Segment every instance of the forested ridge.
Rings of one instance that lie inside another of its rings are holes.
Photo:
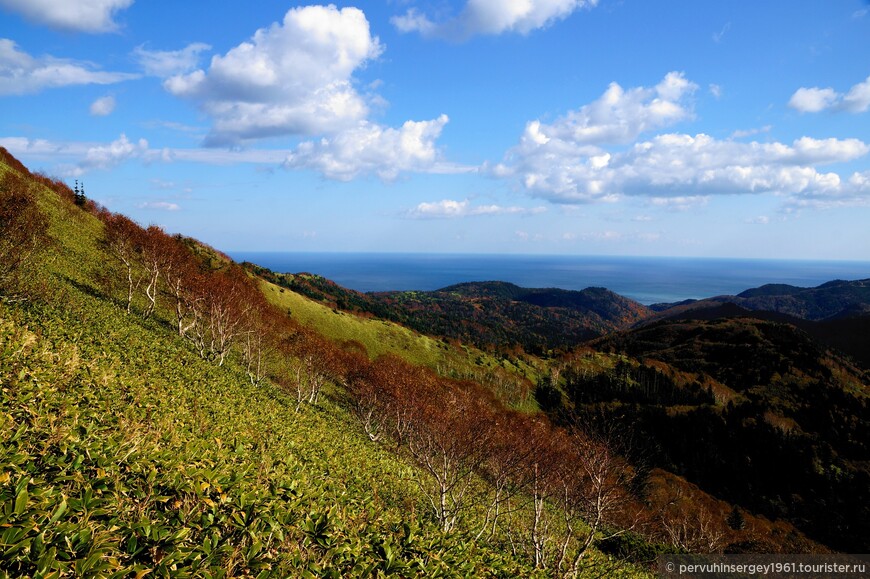
[[[3,386],[0,498],[3,503],[0,570],[9,576],[102,575],[219,576],[588,576],[646,574],[659,552],[822,552],[866,545],[867,531],[859,522],[866,462],[866,374],[787,326],[729,320],[688,330],[671,322],[609,335],[578,347],[578,342],[631,326],[650,314],[644,307],[597,287],[580,292],[529,290],[502,283],[465,284],[426,294],[359,295],[315,276],[275,274],[251,264],[240,265],[198,241],[140,225],[79,196],[60,180],[33,174],[2,150],[0,227],[9,243],[0,244],[0,376]],[[745,461],[763,462],[768,451],[795,458],[793,470],[811,466],[815,474],[783,483]],[[292,290],[332,306],[331,328],[318,330],[318,316],[302,317],[281,295]],[[377,342],[362,340],[339,313],[348,310],[378,326]],[[735,464],[750,486],[719,474]],[[385,320],[404,321],[421,337]],[[852,543],[837,540],[846,531]]]

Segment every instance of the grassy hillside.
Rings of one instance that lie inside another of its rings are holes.
[[[426,366],[447,377],[472,380],[485,384],[508,405],[519,410],[531,411],[538,410],[532,394],[532,385],[541,378],[543,362],[534,363],[530,357],[513,357],[488,353],[476,348],[426,336],[392,322],[370,317],[363,317],[328,306],[263,279],[261,286],[267,299],[299,322],[350,348],[361,348],[372,358],[393,353],[413,364]]]
[[[431,476],[394,452],[391,442],[373,443],[349,411],[344,388],[329,379],[318,402],[302,405],[289,384],[252,380],[236,353],[220,365],[204,356],[174,330],[172,310],[164,303],[146,318],[147,300],[139,287],[128,314],[118,280],[124,270],[103,248],[104,226],[92,204],[76,208],[60,184],[28,177],[30,190],[48,221],[47,238],[23,298],[4,293],[0,316],[0,577],[118,576],[228,577],[381,576],[551,576],[557,570],[538,568],[522,551],[513,552],[500,532],[478,541],[466,529],[479,528],[485,514],[477,506],[463,513],[462,525],[445,534],[432,515],[425,494]],[[397,349],[412,352],[411,359],[437,365],[446,351],[438,342],[413,336],[369,334],[371,327],[362,324],[353,334],[372,355]],[[586,555],[584,569],[593,576],[605,573],[636,575],[641,571],[591,550]],[[287,307],[297,316],[306,308],[298,300]],[[472,489],[487,485],[471,473]],[[330,323],[319,320],[327,333]]]

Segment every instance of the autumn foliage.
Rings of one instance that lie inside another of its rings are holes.
[[[11,297],[18,295],[22,287],[22,277],[26,275],[26,265],[45,245],[47,237],[47,220],[38,207],[35,199],[30,191],[29,182],[19,173],[7,170],[0,178],[0,295]]]

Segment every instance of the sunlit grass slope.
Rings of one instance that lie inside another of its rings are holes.
[[[372,359],[385,354],[395,354],[414,364],[428,366],[442,375],[455,378],[471,379],[490,384],[495,392],[510,406],[523,410],[536,410],[537,406],[528,388],[538,381],[543,372],[543,364],[537,367],[520,359],[490,354],[473,347],[451,343],[423,335],[395,323],[374,318],[366,318],[332,308],[262,279],[261,286],[268,300],[302,324],[311,327],[332,340],[346,344],[354,343],[361,344]],[[525,389],[519,384],[527,379]]]

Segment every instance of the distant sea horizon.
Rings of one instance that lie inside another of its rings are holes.
[[[786,284],[801,287],[814,287],[832,280],[854,280],[870,278],[870,261],[671,257],[581,256],[554,255],[370,253],[266,252],[236,251],[228,254],[237,262],[247,261],[280,273],[311,273],[325,277],[347,288],[362,292],[399,291],[431,291],[462,282],[503,281],[530,288],[554,288],[580,290],[590,287],[603,287],[646,305],[737,294],[748,289],[767,284]]]

